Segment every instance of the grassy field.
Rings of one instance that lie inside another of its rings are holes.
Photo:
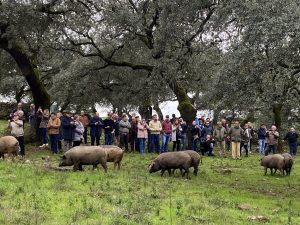
[[[126,154],[120,171],[114,171],[111,163],[107,174],[101,169],[92,172],[91,166],[87,166],[83,172],[73,172],[67,169],[62,171],[55,169],[58,165],[59,156],[51,154],[49,150],[41,150],[37,147],[32,145],[26,145],[27,155],[25,160],[18,159],[14,161],[8,159],[0,160],[0,224],[142,224],[256,224],[300,224],[300,172],[299,161],[297,157],[294,169],[290,177],[263,175],[263,169],[259,165],[259,156],[255,154],[236,162],[228,158],[204,158],[197,177],[191,176],[191,179],[184,179],[177,174],[173,177],[168,177],[167,173],[161,178],[159,173],[151,174],[147,172],[148,165],[156,155],[149,154],[143,157],[136,153]],[[228,169],[230,173],[223,173],[224,169]],[[263,216],[259,221],[258,216]]]

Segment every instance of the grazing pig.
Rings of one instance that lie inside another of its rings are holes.
[[[19,148],[19,143],[17,139],[15,137],[11,136],[5,136],[0,138],[0,158],[2,157],[4,160],[4,154],[9,153],[7,154],[12,154],[16,156],[18,156],[17,155]]]
[[[265,176],[267,172],[267,170],[269,167],[271,171],[271,175],[273,175],[273,169],[275,169],[274,174],[276,173],[277,169],[280,170],[280,171],[283,176],[284,161],[284,157],[282,155],[278,154],[276,154],[272,155],[264,156],[261,160],[261,166],[264,166],[265,172]]]
[[[171,175],[171,170],[174,169],[184,169],[185,171],[182,175],[182,176],[186,175],[187,178],[189,173],[189,167],[190,169],[192,163],[192,159],[190,155],[184,152],[168,152],[160,154],[156,159],[155,158],[149,167],[149,172],[152,173],[161,170],[161,177],[167,169],[170,177]]]
[[[105,171],[106,173],[107,171],[107,155],[106,151],[102,148],[98,146],[78,146],[72,148],[65,153],[62,157],[59,166],[72,166],[73,164],[73,169],[74,171],[79,170],[83,170],[82,165],[93,165],[94,170],[96,168],[98,164],[101,164]]]
[[[288,153],[283,153],[282,155],[284,158],[284,167],[283,169],[286,173],[286,175],[290,175],[291,170],[293,165],[293,160],[292,156]]]
[[[120,170],[120,167],[122,159],[124,154],[124,150],[123,150],[117,146],[109,145],[98,146],[100,147],[103,147],[107,154],[107,162],[113,162],[114,164],[114,168],[115,170],[118,165],[118,170]]]

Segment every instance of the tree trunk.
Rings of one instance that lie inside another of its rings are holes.
[[[147,122],[150,118],[151,120],[152,112],[152,107],[149,105],[141,105],[138,109],[138,111],[142,118],[146,119]]]
[[[274,123],[277,128],[278,132],[281,132],[282,113],[282,109],[283,105],[281,104],[275,104],[274,103],[272,111],[273,110],[274,119]],[[282,140],[283,139],[279,138],[278,143],[278,147],[277,151],[281,153],[283,152],[283,145]]]
[[[191,149],[192,144],[191,141],[190,127],[196,116],[197,111],[193,105],[191,100],[187,94],[186,90],[176,82],[177,83],[173,84],[173,89],[174,93],[176,96],[179,103],[179,104],[177,108],[181,115],[181,116],[188,126],[187,135],[188,145],[188,149]]]
[[[159,106],[159,104],[157,101],[154,105],[153,109],[157,112],[158,116],[159,119],[161,120],[165,119],[163,117],[163,114]]]
[[[32,59],[29,54],[20,46],[16,43],[11,40],[8,41],[7,37],[5,36],[8,25],[0,25],[0,47],[9,53],[13,57],[21,71],[27,82],[29,86],[33,96],[34,102],[37,107],[48,108],[50,107],[50,97],[40,79],[40,74],[35,61],[33,57]]]

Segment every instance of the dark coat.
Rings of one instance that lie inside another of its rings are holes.
[[[266,136],[266,129],[262,128],[259,128],[257,131],[258,139],[260,140],[264,140]]]
[[[75,125],[70,122],[73,122],[73,119],[70,117],[66,116],[62,116],[61,119],[61,124],[62,138],[65,140],[73,140],[73,130],[75,129]]]
[[[288,140],[289,143],[293,143],[297,142],[298,134],[295,132],[288,132],[285,137],[285,138],[283,139]]]
[[[90,128],[90,135],[93,136],[101,136],[102,131],[103,123],[101,118],[97,116],[93,116],[91,119],[89,124]],[[95,123],[98,122],[98,124]]]

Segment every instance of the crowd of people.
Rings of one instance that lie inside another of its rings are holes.
[[[28,117],[30,126],[36,132],[36,136],[40,137],[41,143],[40,148],[48,147],[48,140],[50,140],[50,148],[52,152],[56,154],[60,151],[66,151],[71,148],[83,144],[88,145],[88,133],[90,136],[90,145],[100,145],[102,133],[104,132],[104,145],[117,145],[129,152],[133,152],[137,151],[143,154],[147,151],[151,153],[155,152],[159,153],[169,151],[169,142],[173,143],[171,147],[173,152],[187,149],[187,132],[190,131],[190,140],[192,149],[201,153],[202,155],[215,156],[214,147],[217,146],[219,150],[218,154],[221,158],[231,150],[232,159],[241,159],[241,155],[245,152],[246,158],[251,153],[254,136],[257,135],[258,143],[258,152],[262,155],[275,154],[277,150],[279,137],[279,133],[274,125],[268,130],[265,124],[261,124],[260,128],[255,130],[250,122],[246,123],[241,126],[238,121],[234,121],[230,128],[225,118],[223,119],[214,126],[210,118],[198,117],[189,125],[181,117],[177,118],[174,113],[171,118],[167,114],[164,120],[160,121],[157,115],[153,115],[151,120],[147,121],[134,113],[129,116],[124,112],[120,119],[117,113],[108,113],[106,118],[102,119],[97,111],[90,115],[82,111],[78,114],[73,114],[69,109],[62,112],[51,112],[47,109],[36,108],[32,103],[28,112],[23,109],[22,103],[18,103],[17,108],[12,111],[9,117],[8,125],[11,130],[11,135],[15,136],[19,142],[21,155],[25,155],[24,134],[24,124]],[[296,155],[297,151],[297,144],[298,134],[292,127],[283,139],[288,141],[291,155]]]

